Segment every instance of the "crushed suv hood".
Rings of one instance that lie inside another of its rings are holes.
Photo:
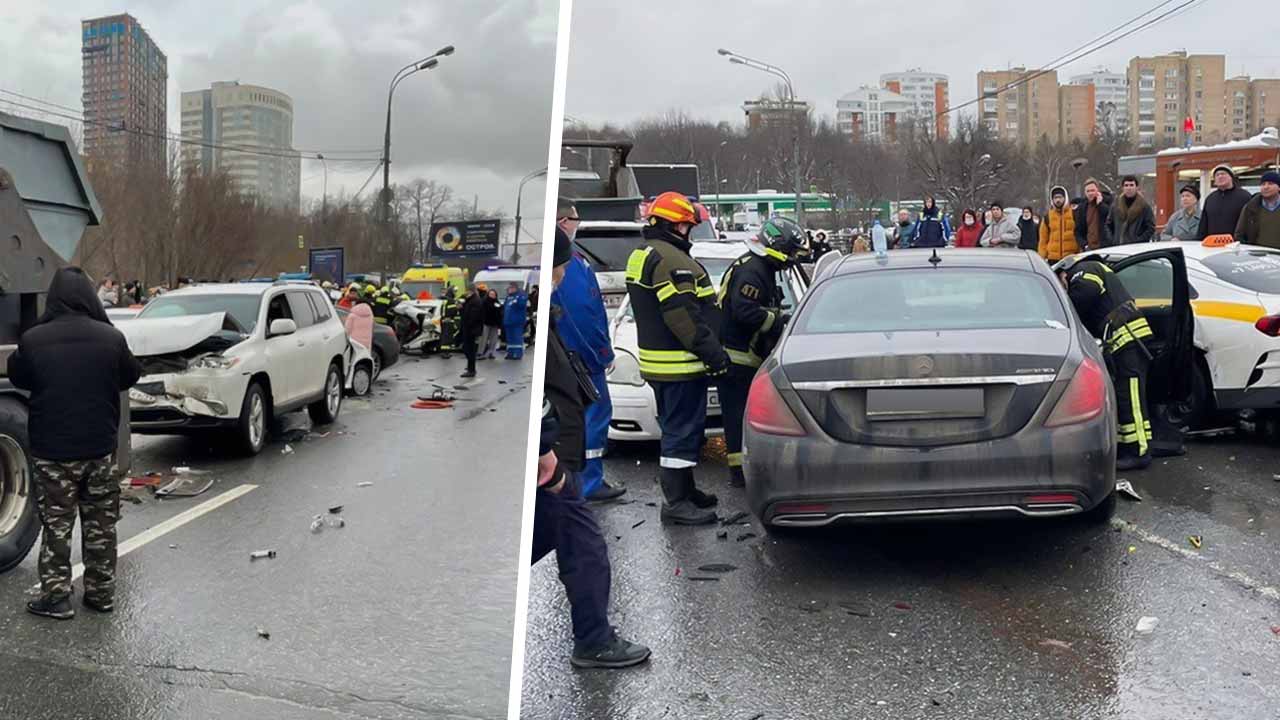
[[[165,318],[146,318],[117,321],[117,327],[124,335],[133,354],[138,357],[144,357],[182,353],[216,338],[225,338],[224,342],[213,342],[214,347],[204,348],[205,352],[214,351],[235,345],[241,338],[238,330],[223,312],[204,315]],[[235,342],[230,341],[234,334]]]

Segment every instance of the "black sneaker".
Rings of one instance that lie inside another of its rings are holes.
[[[96,600],[85,594],[81,600],[84,606],[99,613],[112,613],[114,608],[113,600],[109,598],[102,600]]]
[[[75,612],[68,597],[54,597],[47,594],[27,603],[27,611],[35,615],[61,620],[73,619]]]
[[[660,514],[662,522],[671,524],[684,525],[702,525],[713,524],[718,521],[715,512],[697,507],[691,500],[682,500],[672,504],[663,503]]]
[[[626,488],[609,484],[607,481],[603,481],[600,486],[586,495],[586,500],[593,502],[605,502],[615,500],[623,495],[627,492]]]
[[[467,370],[469,371],[464,371],[461,375],[462,378],[472,378],[476,377],[476,372],[471,370]]]
[[[618,637],[615,630],[606,645],[588,651],[576,647],[570,662],[575,667],[585,669],[599,668],[614,669],[629,667],[640,664],[649,659],[651,652],[648,647],[627,641]]]
[[[1148,468],[1152,463],[1150,455],[1142,456],[1125,456],[1117,458],[1116,465],[1116,469],[1120,471],[1127,471],[1142,470]]]
[[[716,495],[704,492],[694,487],[689,494],[689,499],[697,508],[704,509],[715,507],[718,503],[718,499]]]

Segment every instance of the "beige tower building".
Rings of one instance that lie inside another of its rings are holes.
[[[1087,144],[1092,138],[1097,121],[1096,86],[1091,84],[1059,86],[1059,136],[1062,142],[1079,141]]]
[[[1250,80],[1246,75],[1226,79],[1224,86],[1225,117],[1224,126],[1229,139],[1234,140],[1250,137],[1253,124],[1250,112]]]
[[[1280,127],[1280,79],[1255,79],[1250,82],[1249,95],[1249,116],[1251,124],[1249,136],[1259,134],[1265,127]]]
[[[1188,138],[1184,128],[1185,119],[1192,118],[1195,122],[1195,129],[1190,138],[1195,145],[1222,142],[1228,136],[1225,67],[1225,55],[1190,55],[1180,51],[1161,56],[1132,58],[1128,67],[1130,129],[1136,144],[1141,149],[1156,150],[1183,145]]]
[[[1058,141],[1060,132],[1059,105],[1059,87],[1055,70],[1022,82],[1039,71],[1018,67],[1004,71],[983,71],[978,73],[978,91],[981,98],[980,119],[1002,140],[1032,147],[1044,136],[1053,142]],[[1015,87],[1000,92],[1000,88],[1015,82],[1021,82]]]

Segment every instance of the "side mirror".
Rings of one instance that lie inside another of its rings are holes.
[[[297,330],[297,326],[294,320],[286,318],[279,318],[272,321],[269,327],[269,337],[284,336],[294,334]]]

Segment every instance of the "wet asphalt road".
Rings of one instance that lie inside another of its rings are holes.
[[[408,407],[434,377],[451,386],[461,382],[462,358],[406,359],[386,371],[370,399],[348,399],[329,435],[293,441],[289,455],[278,438],[255,459],[226,459],[226,453],[196,439],[135,437],[135,473],[184,465],[213,472],[216,482],[202,497],[158,501],[145,492],[143,505],[124,504],[121,541],[244,484],[256,488],[120,558],[115,615],[99,616],[78,606],[74,621],[60,622],[29,616],[22,607],[37,579],[34,551],[20,567],[0,578],[0,719],[88,718],[121,720],[183,718],[505,718],[507,707],[532,358],[481,362],[480,375],[453,410],[415,410]],[[312,517],[341,504],[346,526],[310,533]],[[251,550],[276,549],[277,558],[250,562]],[[306,430],[305,413],[288,417],[287,428]]]
[[[654,659],[644,666],[621,671],[574,671],[567,662],[572,645],[568,609],[552,557],[535,567],[531,580],[522,716],[529,718],[720,718],[746,720],[789,718],[1123,718],[1127,720],[1280,718],[1280,481],[1280,440],[1241,435],[1192,441],[1185,457],[1157,461],[1150,470],[1126,475],[1146,500],[1121,503],[1114,521],[1099,528],[1077,520],[883,526],[833,530],[774,539],[755,525],[730,527],[725,541],[709,528],[663,528],[656,509],[656,448],[622,449],[607,459],[607,475],[628,485],[631,503],[598,508],[613,563],[613,621],[623,636],[652,646]],[[723,464],[704,463],[699,475],[721,498],[721,517],[746,508],[741,493],[726,487]],[[722,575],[697,569],[707,563],[728,563],[738,568]],[[1159,619],[1151,634],[1136,633],[1139,619],[1148,616]],[[1202,549],[1192,547],[1189,535],[1203,536]]]

